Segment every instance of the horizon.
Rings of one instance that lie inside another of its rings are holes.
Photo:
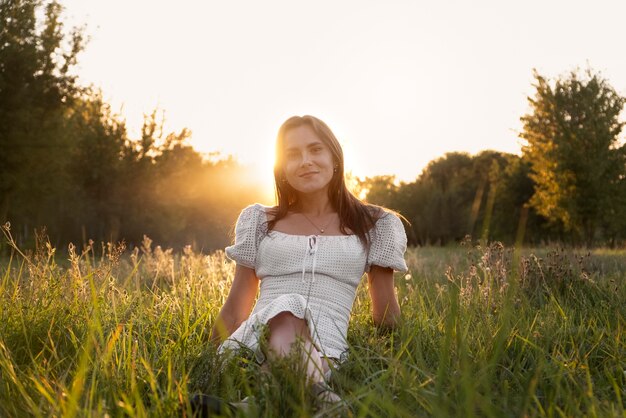
[[[138,138],[143,115],[158,107],[165,112],[165,132],[191,130],[190,144],[200,153],[217,152],[252,168],[268,187],[273,187],[272,170],[275,134],[282,122],[292,115],[312,114],[327,122],[344,148],[346,170],[361,178],[392,174],[399,181],[414,181],[429,162],[449,152],[467,152],[473,156],[484,149],[521,154],[520,119],[528,110],[527,97],[534,94],[532,69],[551,79],[575,69],[590,67],[601,73],[621,95],[626,91],[626,63],[614,51],[618,50],[626,4],[616,1],[597,1],[592,9],[583,1],[527,2],[522,5],[504,5],[492,0],[468,4],[452,1],[429,5],[400,0],[382,5],[375,2],[320,2],[313,9],[282,0],[230,4],[185,2],[173,8],[164,2],[135,1],[129,4],[118,0],[104,4],[93,0],[64,0],[66,26],[86,25],[85,33],[90,39],[78,61],[77,72],[81,82],[101,88],[105,100],[125,118],[131,138]]]

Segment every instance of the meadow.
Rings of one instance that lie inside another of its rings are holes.
[[[372,325],[365,279],[359,287],[349,333],[350,352],[330,383],[352,408],[338,415],[361,417],[464,416],[475,417],[570,417],[575,416],[626,417],[626,250],[579,250],[554,247],[513,249],[497,243],[481,244],[467,240],[462,245],[446,248],[430,247],[412,248],[407,251],[408,274],[396,274],[396,286],[404,320],[396,331],[380,331]],[[129,250],[122,244],[89,244],[57,251],[41,233],[34,251],[27,252],[13,243],[12,255],[0,261],[0,417],[39,416],[79,417],[86,416],[190,416],[189,395],[198,392],[211,393],[234,401],[253,394],[254,417],[315,416],[310,397],[293,361],[277,365],[274,375],[262,371],[248,354],[230,358],[216,356],[215,348],[207,343],[210,328],[226,297],[235,267],[220,251],[209,255],[194,253],[189,247],[178,253],[158,247],[146,237],[141,247]],[[5,239],[11,242],[10,230],[4,228]]]

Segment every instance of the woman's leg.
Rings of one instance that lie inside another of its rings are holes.
[[[298,340],[302,340],[303,344],[303,360],[306,365],[307,376],[311,383],[319,382],[324,380],[323,375],[328,371],[329,367],[327,361],[323,361],[318,351],[312,342],[309,328],[305,320],[299,318],[288,312],[281,312],[268,322],[269,328],[268,346],[270,355],[281,357],[287,356],[293,348],[293,344]]]

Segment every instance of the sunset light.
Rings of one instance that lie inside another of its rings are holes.
[[[131,132],[138,132],[142,115],[158,105],[166,111],[167,125],[172,131],[186,126],[193,131],[191,142],[199,151],[232,154],[248,165],[268,156],[279,125],[291,115],[313,114],[325,120],[347,147],[348,167],[360,176],[395,174],[399,180],[412,181],[429,161],[451,151],[477,152],[486,148],[519,154],[519,118],[527,108],[526,96],[530,94],[533,68],[554,76],[588,63],[598,69],[621,90],[626,89],[626,64],[611,43],[621,38],[622,17],[626,12],[623,1],[581,2],[525,2],[513,5],[495,1],[426,3],[410,1],[374,2],[318,2],[303,15],[294,2],[282,1],[234,3],[182,1],[174,8],[170,2],[69,0],[63,3],[72,22],[85,23],[91,40],[80,60],[80,79],[101,87],[106,98],[125,115]]]
[[[625,0],[438,0],[238,0],[0,0],[0,417],[439,417],[626,417],[626,117]]]

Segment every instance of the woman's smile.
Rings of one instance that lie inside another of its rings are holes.
[[[332,153],[326,144],[324,144],[311,127],[305,125],[291,129],[285,133],[284,146],[285,161],[283,166],[285,178],[290,185],[296,192],[303,193],[309,193],[320,192],[327,188],[334,174]]]

